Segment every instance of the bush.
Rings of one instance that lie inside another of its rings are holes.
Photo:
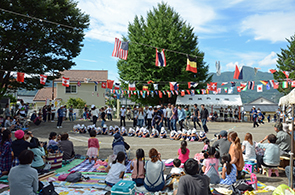
[[[66,104],[68,109],[72,104],[73,106],[73,108],[79,109],[83,109],[86,103],[83,99],[79,98],[69,98]]]

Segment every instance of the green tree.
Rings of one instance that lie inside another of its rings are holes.
[[[293,80],[295,77],[295,35],[294,35],[289,38],[291,39],[286,39],[289,44],[288,46],[287,44],[287,49],[282,49],[281,47],[281,53],[276,55],[278,56],[277,65],[278,71],[274,73],[274,78],[279,81],[282,81],[286,79],[286,77],[283,73],[282,71],[286,71],[289,72],[289,78]],[[285,89],[280,85],[278,89],[278,91],[284,94],[287,94],[292,90],[291,85],[288,85],[288,88]]]
[[[43,74],[46,72],[57,72],[70,69],[74,64],[73,59],[79,55],[84,37],[84,31],[89,25],[89,16],[83,13],[77,7],[77,2],[70,0],[20,0],[16,1],[6,0],[1,0],[0,21],[0,66],[2,71],[0,71],[0,98],[4,95],[7,90],[15,90],[18,88],[23,88],[29,90],[42,88],[44,85],[39,84],[39,74]],[[11,73],[14,72],[21,72],[30,74],[31,78],[25,78],[25,83],[20,83],[16,82]],[[11,11],[28,16],[39,18],[40,20],[29,18],[8,12]],[[48,77],[48,81],[61,76],[55,73],[55,76]],[[63,25],[59,25],[45,22],[44,20],[50,21]],[[75,28],[65,27],[70,26]]]
[[[204,87],[205,83],[211,80],[212,76],[208,76],[208,67],[204,61],[203,62],[204,53],[199,50],[198,45],[197,37],[193,32],[193,27],[182,20],[179,14],[171,7],[164,3],[160,3],[158,6],[153,8],[153,10],[148,12],[145,20],[143,16],[136,16],[133,23],[129,23],[127,37],[123,37],[124,41],[130,41],[127,61],[119,60],[117,64],[120,79],[123,86],[127,87],[129,82],[136,82],[137,89],[141,90],[143,85],[147,83],[147,81],[151,80],[159,84],[159,90],[169,90],[169,82],[180,82],[180,89],[187,89],[187,82],[191,81],[200,82],[199,88]],[[155,67],[155,48],[150,47],[135,43],[140,43],[154,46],[160,48],[164,48],[185,53],[191,55],[200,56],[197,60],[198,73],[187,72],[186,70],[187,56],[167,51],[165,53],[167,63],[167,67]],[[131,99],[139,103],[153,105],[162,102],[175,102],[177,96],[173,96],[169,100],[166,94],[161,100],[156,94],[153,98],[138,98],[138,96],[131,95]],[[151,83],[148,88],[153,90]]]
[[[83,109],[86,103],[87,102],[80,98],[69,98],[66,104],[68,108],[72,105],[73,105],[73,108],[79,109]]]

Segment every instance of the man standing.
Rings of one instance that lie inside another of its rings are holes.
[[[110,105],[109,105],[107,109],[106,108],[107,116],[108,120],[112,121],[112,109]]]
[[[205,107],[203,103],[201,106],[202,110],[201,111],[201,118],[203,129],[205,132],[206,133],[209,131],[207,126],[206,124],[208,116],[209,118],[209,113],[207,109]]]
[[[257,111],[254,105],[251,111],[253,118],[253,128],[257,127],[255,126],[259,127],[258,123],[257,122],[258,116]]]
[[[159,127],[161,129],[163,125],[164,115],[162,108],[159,104],[157,107],[157,114],[160,118]]]
[[[132,117],[133,121],[133,127],[136,127],[137,126],[137,122],[138,110],[137,111],[138,107],[139,106],[134,106],[132,113],[133,113],[133,119]]]
[[[62,104],[59,109],[57,111],[58,122],[57,123],[57,128],[62,128],[62,124],[64,115],[64,110],[63,112],[64,107]]]
[[[69,109],[69,119],[70,121],[74,121],[73,114],[73,105],[71,105]]]
[[[186,116],[185,112],[181,106],[179,104],[178,108],[178,112],[177,110],[178,114],[178,122],[180,126],[180,130],[184,129],[183,128],[183,123],[186,118]]]
[[[84,111],[83,115],[84,119],[87,119],[88,117],[88,109],[86,104],[85,103]]]
[[[189,110],[189,106],[186,106],[185,109],[186,119],[185,120],[185,124],[188,129],[190,129],[190,125],[191,111]]]
[[[54,122],[55,117],[56,109],[54,105],[55,104],[51,104],[51,122]]]
[[[196,124],[197,123],[201,130],[202,128],[202,127],[200,123],[199,124],[199,120],[200,112],[197,104],[194,104],[194,111],[193,118],[194,124],[194,128],[197,129]]]
[[[166,106],[162,106],[164,107],[161,107],[163,114],[163,120],[166,128],[167,126],[167,119]]]
[[[126,110],[124,104],[120,110],[120,125],[122,128],[123,123],[122,125],[122,121],[124,124],[124,128],[126,126],[125,122],[125,118]]]
[[[171,130],[170,119],[172,115],[172,113],[171,104],[169,103],[167,108],[166,109],[166,115],[167,119],[165,120],[167,120],[168,130],[170,131]]]
[[[177,108],[173,105],[171,105],[172,115],[170,118],[171,122],[172,130],[176,130],[176,122],[178,118],[178,113]]]

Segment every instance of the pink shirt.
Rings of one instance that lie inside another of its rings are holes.
[[[203,150],[207,150],[208,149],[208,145],[206,145],[208,144],[204,145]]]
[[[88,139],[88,148],[92,147],[100,149],[99,148],[99,143],[97,138],[92,137]]]
[[[182,160],[181,161],[181,163],[185,163],[189,158],[189,156],[190,150],[186,148],[186,153],[184,154],[181,153],[181,147],[178,151],[179,157],[178,155],[178,159]]]
[[[208,158],[204,160],[203,163],[206,168],[205,171],[204,175],[205,173],[206,175],[209,170],[211,166],[209,165],[211,164],[215,164],[214,167],[218,173],[219,159],[215,158]]]
[[[137,160],[133,160],[132,164],[134,168],[133,169],[131,177],[132,179],[141,178],[143,179],[145,176],[144,165],[143,161],[139,161],[138,173],[137,170]]]

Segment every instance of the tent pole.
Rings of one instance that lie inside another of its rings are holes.
[[[291,148],[290,163],[290,180],[289,187],[293,189],[293,161],[294,145],[294,104],[292,104],[292,118],[291,133]]]

